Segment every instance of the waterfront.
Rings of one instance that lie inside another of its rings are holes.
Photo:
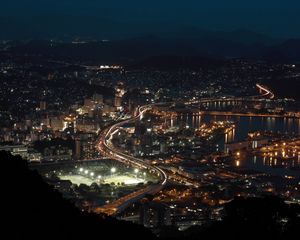
[[[188,126],[192,128],[199,128],[202,124],[206,124],[215,121],[233,121],[236,128],[226,134],[221,138],[216,147],[216,150],[221,151],[225,151],[225,144],[228,143],[243,141],[248,137],[248,133],[255,132],[268,132],[276,134],[284,134],[288,136],[300,136],[300,119],[296,118],[285,118],[287,117],[279,118],[268,117],[230,116],[232,115],[225,116],[211,115],[189,114],[183,114],[167,120],[168,126],[175,127]],[[290,175],[299,176],[300,174],[299,168],[300,164],[299,157],[295,159],[282,160],[274,158],[269,159],[266,157],[255,155],[248,155],[243,157],[245,158],[237,165],[234,161],[233,165],[240,168],[245,168],[261,172],[279,175]]]
[[[213,121],[232,121],[236,123],[236,130],[232,138],[228,139],[227,142],[238,141],[244,140],[248,135],[249,132],[262,131],[268,131],[276,133],[300,135],[300,119],[296,118],[286,118],[288,117],[280,118],[264,117],[234,116],[202,115],[188,114],[184,114],[168,120],[168,125],[172,127],[179,127],[183,125],[187,125],[192,128],[196,128],[200,127],[204,123],[209,123]]]

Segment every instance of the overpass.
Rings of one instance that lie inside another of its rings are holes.
[[[145,112],[149,110],[153,106],[163,104],[159,103],[157,104],[151,104],[143,106],[138,109],[138,113],[132,118],[123,121],[116,124],[112,126],[108,129],[101,133],[100,140],[98,146],[99,151],[104,155],[127,165],[133,166],[138,168],[147,170],[154,174],[156,174],[160,177],[159,183],[149,186],[138,191],[134,192],[119,199],[113,202],[102,207],[96,208],[95,211],[97,213],[104,213],[108,215],[116,215],[122,211],[131,204],[143,198],[148,194],[155,194],[163,189],[167,182],[167,175],[164,170],[156,166],[149,164],[145,160],[133,157],[133,156],[126,154],[115,148],[113,146],[111,143],[111,137],[118,129],[124,125],[142,118]]]
[[[133,203],[143,198],[148,194],[155,194],[162,190],[165,185],[166,185],[168,177],[164,170],[156,166],[149,164],[145,160],[134,157],[130,155],[126,154],[115,148],[111,142],[111,137],[118,129],[124,125],[135,121],[143,118],[144,113],[156,106],[171,104],[174,104],[174,102],[169,102],[167,103],[159,103],[149,104],[138,108],[138,110],[134,117],[120,122],[113,125],[107,129],[103,131],[100,135],[98,146],[99,151],[105,156],[118,161],[124,164],[147,170],[158,175],[160,179],[159,183],[145,188],[125,196],[113,202],[101,207],[95,209],[95,212],[100,213],[104,213],[108,215],[115,215],[123,211],[127,207]],[[242,98],[230,98],[208,99],[202,99],[198,101],[192,101],[183,103],[186,105],[199,104],[204,104],[218,102],[226,102],[232,104],[239,102],[244,102],[259,103],[265,100],[265,98],[274,98],[274,94],[265,87],[259,84],[256,85],[262,95]]]
[[[191,101],[185,103],[185,105],[192,105],[196,104],[200,105],[219,104],[224,104],[233,106],[247,104],[247,103],[256,104],[263,103],[267,101],[265,100],[270,100],[275,98],[275,96],[273,92],[266,87],[260,84],[256,84],[257,89],[258,89],[260,94],[258,95],[242,97],[227,97],[229,98],[224,97],[218,98],[203,98],[199,100]]]

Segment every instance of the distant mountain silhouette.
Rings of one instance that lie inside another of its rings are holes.
[[[214,69],[223,65],[226,63],[224,59],[219,58],[215,58],[210,56],[182,56],[168,55],[164,55],[162,56],[158,56],[150,57],[135,64],[129,66],[128,68],[131,69],[137,69],[135,68],[142,69],[158,69],[162,70],[175,69],[199,69],[199,67],[209,68]]]
[[[50,57],[54,59],[79,60],[96,61],[106,63],[122,63],[126,64],[141,61],[150,57],[157,56],[165,56],[169,55],[178,56],[191,56],[204,57],[209,56],[215,58],[243,58],[282,62],[291,62],[300,61],[300,39],[288,40],[276,45],[268,46],[261,44],[243,44],[232,41],[227,35],[227,39],[217,37],[209,35],[198,38],[162,38],[151,35],[146,36],[122,40],[117,40],[105,42],[97,41],[80,44],[63,43],[37,40],[19,44],[15,44],[9,51],[16,54],[37,55],[41,55],[45,57]]]
[[[273,60],[290,61],[300,61],[300,39],[290,39],[276,46],[271,47],[267,50],[266,51],[263,57],[264,58],[268,60],[273,59]]]
[[[275,39],[262,34],[245,29],[239,29],[231,32],[213,31],[204,30],[191,25],[168,22],[119,22],[104,18],[96,17],[63,16],[18,17],[0,17],[0,39],[13,40],[21,40],[34,41],[23,45],[13,43],[17,46],[16,50],[31,54],[37,53],[60,58],[68,57],[78,59],[101,60],[105,62],[125,62],[140,61],[146,58],[161,55],[194,56],[208,56],[228,58],[246,58],[279,61],[300,61],[300,49],[299,39],[283,40],[285,39]],[[81,44],[75,45],[63,43],[59,44],[48,43],[49,39],[68,41],[76,39],[83,40],[87,40],[89,44]],[[108,42],[101,42],[101,40],[111,40]]]
[[[231,41],[233,42],[242,43],[246,45],[254,45],[258,44],[267,45],[273,45],[281,43],[284,40],[279,39],[275,39],[263,34],[257,33],[256,32],[245,29],[239,29],[234,31],[228,32],[216,32],[215,35],[222,39]]]
[[[49,39],[53,38],[64,39],[69,39],[78,37],[89,38],[104,39],[108,37],[113,37],[114,38],[121,34],[126,33],[123,31],[114,35],[111,29],[115,29],[119,31],[119,23],[98,17],[85,17],[63,16],[50,16],[30,17],[26,18],[20,17],[21,18],[13,17],[0,17],[0,27],[3,31],[0,32],[0,39],[26,40],[29,39]]]
[[[88,38],[100,40],[104,39],[117,40],[129,38],[133,38],[146,35],[153,35],[162,38],[182,38],[186,39],[193,38],[197,39],[202,38],[217,38],[237,43],[249,45],[254,44],[260,44],[271,45],[279,42],[279,40],[245,29],[241,29],[230,32],[221,32],[204,30],[192,25],[184,24],[180,24],[172,22],[121,22],[99,17],[91,17],[59,15],[57,16],[21,17],[0,17],[0,39],[22,40],[29,39],[70,39],[78,37],[83,38]]]

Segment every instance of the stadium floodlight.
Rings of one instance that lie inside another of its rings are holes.
[[[85,170],[84,173],[87,174],[90,172],[87,170]]]
[[[111,168],[111,173],[115,173],[117,171],[115,167]]]
[[[137,168],[133,170],[135,171],[134,172],[137,174],[139,171]]]

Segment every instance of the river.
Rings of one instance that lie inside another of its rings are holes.
[[[247,137],[249,132],[262,131],[266,131],[276,133],[282,133],[290,135],[300,135],[300,119],[295,118],[277,117],[260,117],[238,116],[198,115],[200,114],[183,114],[168,120],[168,125],[172,127],[179,127],[185,125],[196,129],[204,123],[209,123],[213,121],[230,121],[234,122],[236,126],[235,130],[224,136],[218,144],[218,150],[222,150],[225,149],[224,145],[233,141],[242,141]],[[263,159],[258,156],[249,156],[246,160],[240,163],[240,166],[259,171],[282,175],[287,174],[300,176],[299,167],[300,169],[300,157],[289,161],[284,164],[280,160],[276,161],[268,159]],[[295,170],[291,170],[292,167]]]

